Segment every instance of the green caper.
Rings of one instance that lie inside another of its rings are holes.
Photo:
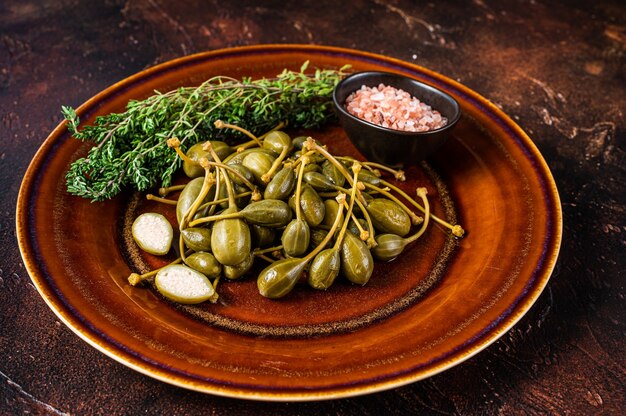
[[[375,237],[377,244],[377,246],[372,249],[372,253],[375,258],[382,261],[391,261],[401,254],[407,244],[406,239],[394,234],[385,233],[387,234],[380,234]]]
[[[310,239],[310,228],[306,221],[298,219],[293,219],[286,227],[282,235],[281,240],[285,254],[290,257],[295,257],[304,254],[308,248]]]
[[[318,166],[326,160],[324,156],[316,153],[312,154],[309,153],[308,156],[308,163],[317,166],[319,172],[320,171],[321,173],[321,166]],[[302,152],[304,151],[300,150],[296,152],[291,156],[295,159],[299,158],[304,153],[308,153],[306,152]]]
[[[309,162],[313,164],[320,165],[327,159],[323,156],[324,155],[318,153],[314,153],[314,154],[309,155]]]
[[[369,214],[375,229],[382,233],[386,233],[395,234],[403,237],[410,231],[411,225],[411,219],[404,209],[394,201],[384,198],[376,198],[368,204],[366,208]]]
[[[339,211],[339,205],[335,199],[329,199],[324,199],[325,213],[324,218],[320,224],[329,227],[331,227]],[[340,221],[343,222],[343,213],[341,213]]]
[[[305,166],[304,171],[304,173],[311,172],[320,172],[321,174],[321,168],[318,164],[314,163],[309,163]]]
[[[248,181],[250,182],[254,182],[255,178],[251,171],[243,165],[239,164],[228,165],[230,168],[236,171]],[[239,175],[232,173],[234,172],[229,172],[228,174],[233,184],[243,186],[245,187],[245,183]]]
[[[185,262],[188,266],[210,278],[214,278],[220,275],[222,267],[215,257],[211,253],[200,251],[191,254],[185,258]]]
[[[266,154],[270,156],[275,157],[275,153],[268,149],[260,148],[257,147],[253,148],[246,149],[240,152],[238,151],[233,153],[221,161],[229,166],[233,166],[238,164],[242,164],[243,159],[247,156],[251,154],[257,153],[261,153]]]
[[[272,131],[266,135],[263,141],[262,146],[264,148],[272,151],[278,155],[283,152],[283,149],[287,148],[289,151],[292,147],[292,141],[288,134],[282,131]]]
[[[286,202],[280,200],[270,199],[266,199],[255,202],[249,204],[238,213],[247,221],[252,224],[260,225],[268,227],[282,227],[288,224],[292,217],[292,211]]]
[[[302,150],[303,145],[305,141],[306,141],[308,137],[306,136],[298,136],[293,139],[292,140],[292,147],[297,151]]]
[[[182,191],[177,201],[176,208],[176,214],[179,225],[181,223],[184,216],[191,207],[198,196],[199,195],[204,181],[204,177],[199,177],[193,179],[187,183],[185,187]]]
[[[220,160],[222,161],[227,157],[234,152],[234,149],[226,143],[222,141],[211,140],[210,142],[214,151],[217,155]],[[210,161],[214,161],[212,155],[211,157],[207,157]]]
[[[320,228],[311,228],[310,231],[310,242],[309,246],[310,248],[317,247],[324,240],[328,233],[328,231]],[[333,242],[329,242],[326,247],[328,247]]]
[[[195,251],[211,251],[211,231],[209,228],[199,227],[190,227],[180,231],[184,242],[187,247]]]
[[[336,185],[327,176],[322,173],[313,171],[308,172],[304,173],[303,180],[317,191],[324,192],[328,191],[332,191],[336,189]]]
[[[223,273],[225,277],[231,280],[234,280],[239,278],[249,271],[252,267],[254,263],[254,256],[250,253],[241,263],[234,265],[227,266],[223,266]]]
[[[254,224],[250,224],[250,228],[253,247],[262,248],[271,247],[276,239],[276,232],[275,228],[266,227]]]
[[[323,290],[327,289],[332,285],[340,271],[341,260],[339,250],[335,248],[330,248],[322,251],[315,257],[310,266],[307,281],[312,288]]]
[[[320,224],[324,217],[325,211],[325,207],[322,199],[316,191],[312,187],[307,184],[303,184],[300,197],[301,199],[300,205],[304,218],[310,226],[316,226]],[[289,204],[294,211],[295,209],[295,195],[293,195],[289,200]]]
[[[245,195],[250,190],[243,185],[233,183],[233,189],[235,196],[236,206],[241,209],[247,206],[250,202],[251,198],[251,194]],[[239,194],[245,194],[242,196],[236,196]]]
[[[373,196],[368,193],[362,191],[361,195],[364,201],[366,206],[372,201],[375,199]],[[359,205],[355,203],[353,210],[353,212],[357,215],[362,215],[362,211]]]
[[[251,239],[249,227],[244,220],[237,218],[229,218],[215,221],[212,229],[211,238],[211,247],[214,255],[221,264],[226,265],[235,265],[241,263],[251,251]],[[236,208],[229,208],[224,211],[225,214],[236,212]]]
[[[274,262],[267,266],[259,275],[257,279],[257,286],[260,294],[265,297],[274,299],[283,297],[291,291],[299,279],[306,267],[308,260],[299,258],[286,258]]]
[[[350,221],[348,225],[348,231],[357,236],[360,236],[361,232],[357,225],[355,223],[353,219],[350,219]],[[358,221],[361,228],[365,230],[368,230],[368,226],[367,222],[363,219],[361,218],[357,218],[357,222]]]
[[[244,194],[245,196],[235,196],[235,200],[237,207],[241,209],[248,205],[250,199],[250,195],[245,195],[245,193],[250,190],[243,185],[232,183],[234,195],[240,194]],[[220,203],[219,206],[224,209],[228,207],[229,205],[227,201],[228,197],[227,187],[224,181],[220,181],[219,185],[217,186],[218,192],[218,199],[224,200],[224,202]]]
[[[329,161],[325,160],[322,164],[321,168],[323,174],[329,178],[335,185],[339,187],[343,187],[345,183],[345,177],[337,167]]]
[[[378,186],[381,182],[380,178],[370,171],[365,169],[363,169],[359,172],[358,177],[359,181],[367,183]]]
[[[296,177],[292,168],[288,167],[284,167],[275,175],[265,188],[264,195],[264,199],[272,199],[283,200],[287,199],[294,189],[296,184]]]
[[[322,199],[316,191],[311,186],[305,185],[302,187],[301,200],[301,208],[305,219],[309,225],[314,226],[320,224],[324,217],[325,213],[325,207]]]
[[[186,175],[190,178],[195,178],[200,177],[205,175],[205,169],[197,162],[202,158],[208,158],[209,152],[202,149],[203,143],[196,143],[187,150],[186,156],[196,163],[191,163],[187,161],[183,161],[183,170]]]
[[[254,152],[249,154],[243,158],[242,165],[249,169],[255,177],[256,181],[260,184],[264,183],[262,178],[271,168],[275,159],[275,157],[265,153],[258,152]]]
[[[340,270],[342,275],[355,284],[365,285],[369,280],[373,272],[374,264],[371,253],[366,244],[360,239],[352,233],[345,233],[343,239],[340,252],[341,260],[341,266]]]
[[[188,177],[193,178],[204,176],[205,170],[197,162],[202,158],[206,158],[210,161],[214,161],[211,153],[203,149],[204,142],[194,144],[186,152],[187,157],[197,163],[190,163],[187,161],[183,161],[183,170]],[[211,141],[212,146],[221,161],[233,152],[233,149],[226,143],[221,141]]]

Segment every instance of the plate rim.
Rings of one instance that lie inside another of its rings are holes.
[[[33,252],[26,228],[31,211],[27,205],[30,190],[36,185],[36,172],[66,127],[66,122],[62,121],[56,126],[40,146],[27,167],[18,194],[16,208],[16,235],[21,256],[30,278],[41,297],[60,320],[84,341],[114,360],[143,374],[170,384],[196,391],[227,397],[271,401],[308,401],[333,399],[357,396],[391,389],[431,377],[467,360],[486,348],[504,335],[526,314],[541,295],[554,270],[561,246],[563,224],[561,202],[556,184],[548,166],[532,139],[500,108],[473,90],[450,78],[421,66],[384,55],[353,49],[331,46],[291,44],[263,44],[219,49],[192,54],[167,61],[135,73],[101,90],[79,106],[76,110],[79,115],[87,114],[97,108],[96,104],[110,95],[123,90],[137,81],[147,79],[165,71],[201,60],[233,54],[242,55],[262,52],[309,53],[341,55],[373,61],[380,64],[388,64],[418,72],[430,78],[433,82],[451,86],[462,93],[473,102],[479,104],[504,123],[521,141],[518,145],[531,154],[535,165],[535,170],[546,185],[541,195],[553,203],[546,203],[554,220],[546,234],[551,237],[543,264],[535,265],[536,280],[530,289],[501,324],[481,335],[480,339],[431,368],[416,374],[411,372],[385,380],[358,386],[338,388],[327,391],[323,389],[308,392],[254,391],[212,384],[208,389],[206,383],[196,382],[177,374],[168,373],[145,363],[140,364],[138,358],[99,338],[57,300],[54,291],[39,274],[36,256]]]

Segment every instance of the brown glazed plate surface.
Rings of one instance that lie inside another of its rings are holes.
[[[273,77],[284,68],[297,69],[308,59],[313,67],[339,67],[349,63],[356,72],[365,70],[397,72],[436,86],[452,95],[462,106],[463,116],[449,141],[426,163],[407,169],[408,181],[401,186],[412,194],[416,186],[426,186],[435,215],[460,222],[468,233],[462,240],[452,239],[436,224],[394,262],[377,264],[369,284],[361,288],[339,281],[326,292],[316,292],[301,283],[284,300],[267,300],[258,294],[254,275],[237,282],[219,283],[220,301],[182,309],[167,302],[152,289],[130,287],[126,280],[131,271],[145,271],[166,261],[140,253],[128,239],[129,222],[140,212],[151,210],[172,214],[132,191],[100,204],[66,194],[64,177],[71,162],[85,154],[90,145],[72,139],[62,123],[51,133],[31,162],[20,189],[17,207],[17,234],[25,266],[42,297],[62,321],[89,344],[118,361],[138,371],[171,384],[218,395],[259,400],[318,400],[358,395],[393,388],[434,375],[473,356],[500,337],[528,311],[548,281],[558,255],[562,225],[559,196],[549,169],[531,140],[509,117],[482,97],[458,83],[418,66],[383,56],[348,49],[295,45],[263,45],[202,53],[168,62],[129,77],[96,95],[77,110],[83,122],[92,123],[96,115],[123,111],[128,100],[146,98],[154,90],[167,91],[179,86],[195,85],[214,75]],[[360,156],[336,124],[309,133],[327,145],[333,153]]]

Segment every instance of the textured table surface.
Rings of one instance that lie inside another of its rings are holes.
[[[57,0],[31,2],[5,0],[0,3],[0,176],[5,187],[0,202],[0,236],[3,253],[0,263],[0,414],[317,414],[366,415],[393,414],[621,414],[626,406],[624,277],[626,238],[625,145],[626,77],[626,7],[618,0],[556,2],[540,0],[495,1],[491,0],[425,2],[366,0],[348,2],[338,10],[338,1],[218,1],[110,0],[101,2]],[[561,196],[564,218],[564,234],[559,260],[547,288],[526,316],[501,339],[470,360],[432,378],[389,391],[354,398],[316,403],[263,403],[216,397],[173,387],[139,374],[88,346],[60,322],[37,293],[23,265],[15,237],[15,203],[23,174],[37,149],[60,119],[60,105],[76,106],[109,85],[147,67],[194,52],[259,43],[305,43],[356,48],[416,63],[464,83],[503,109],[531,135],[553,173]]]

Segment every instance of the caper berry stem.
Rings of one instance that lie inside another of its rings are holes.
[[[151,194],[147,194],[145,199],[151,200],[162,203],[168,205],[176,205],[178,201],[169,199],[159,197],[155,195]]]
[[[254,253],[253,255],[257,258],[259,258],[268,262],[268,263],[272,263],[276,261],[276,260],[269,257],[264,254],[258,254]]]
[[[373,162],[365,161],[364,162],[360,162],[363,167],[373,173],[375,176],[380,177],[382,172],[376,168],[380,168],[395,174],[396,171],[384,165]],[[344,156],[335,156],[335,158],[341,161],[348,162],[353,162],[357,160],[352,157]]]
[[[261,135],[259,138],[261,141],[265,139],[265,137],[271,133],[271,132],[280,130],[286,127],[286,122],[282,121],[281,121],[273,128]]]
[[[337,168],[346,179],[351,187],[354,181],[356,184],[357,180],[352,178],[350,174],[340,162],[322,146],[318,145],[312,137],[308,137],[303,146],[305,148],[308,150],[313,150],[321,154],[331,163]],[[357,196],[364,204],[365,202],[360,192],[358,192]]]
[[[438,217],[431,212],[430,216],[434,221],[443,226],[451,230],[452,234],[458,237],[462,237],[464,234],[464,229],[459,225],[451,224],[444,220]],[[411,197],[399,188],[388,182],[381,179],[381,183],[388,187],[402,196],[414,206],[423,213],[425,212],[425,208],[416,201]]]
[[[338,227],[342,217],[343,209],[346,204],[345,198],[345,194],[341,193],[336,197],[339,207],[335,219],[331,228],[327,234],[317,247],[308,254],[304,259],[305,262],[308,262],[314,258],[328,243],[332,238],[334,234]],[[346,219],[342,228],[342,232],[345,233],[347,219]]]
[[[217,286],[220,280],[220,275],[218,275],[214,280],[212,283],[212,285],[215,291],[215,294],[217,294]],[[216,303],[214,302],[217,300],[217,296],[215,299],[215,300],[209,299],[212,303]]]
[[[131,273],[128,278],[129,285],[136,286],[140,284],[145,281],[151,281],[156,274],[162,269],[171,265],[178,264],[182,262],[182,258],[178,256],[178,258],[166,265],[146,273],[142,274],[135,273]]]
[[[228,202],[228,197],[225,197],[202,204],[198,209],[198,211],[202,211],[202,210],[207,208],[210,206],[218,205],[225,202]],[[244,192],[235,194],[235,199],[239,199],[250,195],[254,192],[250,191],[246,191]]]
[[[251,182],[244,176],[238,171],[234,169],[230,166],[220,162],[208,161],[208,164],[211,166],[223,168],[237,176],[251,191],[257,190],[257,186]]]
[[[226,185],[227,191],[229,208],[237,208],[236,201],[234,197],[234,192],[233,188],[232,183],[229,176],[228,176],[223,168],[219,168],[222,172],[224,179],[223,179]]]
[[[418,196],[422,199],[424,207],[424,220],[419,230],[415,234],[410,237],[406,238],[405,240],[407,244],[412,242],[420,238],[427,228],[429,223],[430,213],[430,207],[429,202],[427,198],[427,191],[425,187],[421,187],[416,190]]]
[[[268,134],[274,131],[280,130],[287,125],[286,124],[285,122],[280,122],[280,123],[270,130],[258,137],[258,141],[253,140],[243,143],[238,146],[236,150],[237,152],[241,152],[249,148],[255,147],[259,146],[259,141],[263,141]]]
[[[204,216],[211,215],[213,215],[218,205],[215,201],[219,200],[219,194],[222,172],[219,168],[215,170],[215,176],[216,192],[214,193],[213,200],[213,204],[209,206],[208,213],[205,209],[203,212]],[[226,201],[222,201],[227,203],[228,199],[227,197]]]
[[[354,162],[352,168],[354,176],[352,183],[351,195],[349,204],[346,216],[340,232],[336,239],[334,246],[334,249],[339,249],[340,246],[348,226],[349,221],[352,215],[354,204],[356,199],[357,185],[357,180],[358,174],[361,169],[361,165],[357,162]],[[340,211],[341,209],[342,205],[346,205],[345,196],[340,203]],[[333,234],[335,230],[331,230],[327,236]]]
[[[367,242],[368,248],[372,248],[377,246],[377,243],[374,237],[375,235],[375,230],[370,216],[364,204],[357,198],[355,202],[359,207],[368,225],[368,235]],[[327,192],[325,193],[319,193],[320,196],[327,197],[331,197],[335,196],[338,192]],[[349,191],[344,188],[338,187],[340,191],[348,193]]]
[[[294,170],[299,167],[299,164],[302,163],[303,159],[306,158],[307,158],[315,153],[315,151],[308,151],[304,153],[303,153],[293,162],[289,163],[289,165]]]
[[[406,181],[406,176],[404,171],[400,169],[397,170],[381,164],[375,162],[371,162],[367,161],[368,162],[363,162],[364,165],[377,168],[385,171],[392,174],[396,180],[402,181]],[[379,176],[381,175],[376,175]]]
[[[304,143],[303,147],[308,150],[315,151],[321,154],[341,172],[351,186],[353,185],[353,181],[352,177],[343,165],[331,154],[322,146],[318,145],[312,137],[308,137]]]
[[[222,120],[216,120],[214,123],[215,127],[219,129],[228,128],[238,131],[244,134],[249,137],[254,141],[255,141],[258,146],[261,146],[261,141],[253,134],[249,131],[241,127],[223,122]]]
[[[201,224],[212,222],[225,219],[242,218],[242,215],[240,211],[232,212],[233,213],[213,215],[199,218],[188,223],[190,227],[195,227]]]
[[[274,174],[285,158],[291,149],[286,145],[282,150],[280,154],[274,161],[271,167],[266,173],[262,175],[261,180],[266,184],[270,182]]]
[[[200,191],[194,202],[189,209],[181,222],[180,226],[180,230],[183,230],[190,221],[195,215],[199,207],[211,188],[216,183],[215,179],[213,175],[209,170],[208,160],[205,158],[201,158],[199,161],[201,165],[205,170],[205,175],[203,183]]]
[[[187,184],[182,184],[180,185],[174,185],[167,187],[161,187],[158,192],[159,196],[163,197],[167,196],[170,192],[180,191],[183,190],[186,185]]]
[[[222,179],[226,185],[228,198],[228,203],[230,208],[237,208],[232,184],[230,178],[223,167],[218,167],[215,169],[219,169],[221,173],[224,178]],[[208,141],[203,145],[203,149],[210,152],[215,162],[222,164],[221,160],[213,148],[212,144]],[[219,121],[220,120],[216,121],[216,126]],[[220,193],[217,191],[216,195]],[[218,184],[218,190],[219,188],[219,182]]]
[[[275,251],[279,251],[283,249],[283,245],[279,245],[277,246],[271,247],[263,249],[255,249],[253,252],[254,255],[259,255],[267,253],[270,253]]]
[[[371,217],[364,204],[357,198],[355,201],[359,207],[368,225],[368,233],[369,235],[367,241],[368,248],[372,248],[377,246],[377,243],[374,237],[375,235],[375,231]]]
[[[282,254],[277,256],[277,253],[282,253],[283,245],[278,245],[280,246],[276,246],[264,249],[255,249],[252,253],[256,258],[260,258],[270,263],[276,262],[277,258],[272,258],[266,255],[266,253],[270,253],[276,257],[282,258]]]
[[[194,165],[199,165],[198,161],[192,159],[187,156],[180,148],[181,143],[179,139],[177,138],[171,138],[166,141],[168,147],[173,148],[179,157],[185,162]]]
[[[241,144],[237,146],[236,153],[240,153],[247,149],[259,146],[257,141],[253,140],[246,142]]]
[[[297,180],[296,187],[295,201],[296,211],[296,218],[301,221],[301,194],[302,182],[304,174],[304,170],[305,166],[308,162],[308,157],[303,157],[301,163],[299,167]]]
[[[370,171],[373,175],[377,177],[381,177],[382,175],[382,174],[379,169],[372,167],[368,165],[363,165],[363,167]]]
[[[181,254],[181,258],[183,262],[185,262],[187,257],[185,253],[185,244],[182,233],[179,233],[179,251]]]
[[[368,240],[369,236],[369,232],[362,227],[362,226],[355,215],[354,212],[351,212],[351,218],[359,231],[359,238],[364,241]]]
[[[280,249],[282,250],[277,250],[273,252],[272,253],[275,259],[280,260],[280,259],[284,259],[285,257],[283,253],[284,250]]]

